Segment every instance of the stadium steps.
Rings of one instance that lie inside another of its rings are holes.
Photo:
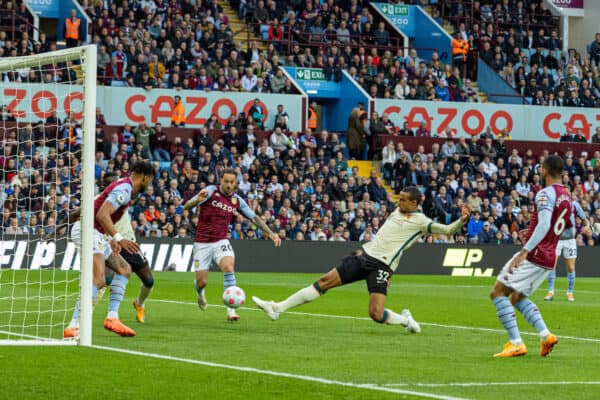
[[[486,93],[481,91],[478,87],[477,82],[471,82],[475,89],[476,88],[479,95],[481,99],[482,103],[491,103],[488,99],[488,97]],[[451,35],[452,35],[454,31],[454,27],[446,20],[444,20],[443,28],[447,32]],[[430,5],[428,5],[422,8],[433,18],[433,7]]]
[[[239,42],[244,46],[249,47],[248,38],[248,30],[250,33],[250,41],[257,41],[259,50],[266,50],[267,46],[263,40],[251,30],[251,29],[244,21],[239,19],[237,11],[232,8],[228,0],[217,0],[216,4],[220,6],[229,19],[229,26],[232,32],[234,33],[233,38],[234,41]]]
[[[394,202],[398,201],[399,196],[390,186],[386,184],[381,175],[381,171],[380,162],[372,161],[348,160],[348,167],[351,168],[357,167],[358,171],[357,176],[362,177],[370,177],[371,171],[375,170],[378,177],[382,178],[383,184],[382,186],[385,188],[388,193],[392,193],[392,197]]]

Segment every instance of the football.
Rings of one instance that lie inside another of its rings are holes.
[[[228,307],[233,308],[237,308],[241,306],[245,303],[245,295],[244,291],[240,287],[233,286],[226,289],[223,294],[223,303]]]

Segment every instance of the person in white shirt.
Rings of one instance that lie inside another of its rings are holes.
[[[243,154],[241,163],[243,168],[246,170],[248,170],[256,158],[253,153],[253,149],[249,147],[248,147],[245,153]]]
[[[283,133],[280,127],[276,127],[270,137],[271,146],[274,150],[278,150],[281,152],[287,151],[289,140]]]
[[[369,305],[369,315],[375,322],[403,326],[409,331],[415,333],[420,332],[420,326],[413,318],[409,310],[403,310],[401,314],[385,308],[387,289],[392,275],[398,266],[402,254],[425,234],[435,234],[454,235],[466,223],[470,216],[469,206],[463,206],[460,218],[449,225],[438,224],[418,211],[422,194],[416,186],[408,186],[400,192],[397,209],[392,213],[378,231],[374,239],[365,244],[352,254],[342,259],[340,266],[331,270],[311,285],[299,290],[282,302],[265,301],[253,295],[251,300],[273,320],[277,320],[280,314],[293,307],[316,300],[329,289],[365,279],[370,294]]]
[[[255,87],[258,80],[257,76],[253,72],[252,68],[248,68],[246,69],[246,73],[241,79],[241,85],[244,90],[248,92],[251,92],[254,87]]]

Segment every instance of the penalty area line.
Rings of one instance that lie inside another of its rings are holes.
[[[227,369],[236,371],[253,373],[316,383],[382,392],[419,396],[426,398],[441,400],[466,400],[468,399],[458,397],[448,396],[431,393],[401,389],[371,384],[360,384],[334,380],[318,377],[261,369],[250,367],[239,366],[192,359],[172,356],[161,354],[144,352],[114,347],[95,345],[90,348],[121,353],[131,355],[198,365],[215,368]]]
[[[506,334],[505,330],[490,328],[472,326],[452,325],[433,323],[419,321],[419,325],[461,330],[468,330],[501,334]],[[357,317],[353,316],[302,312],[292,311],[288,311],[284,314],[304,316],[337,319],[358,320],[371,321],[371,319],[366,317]],[[600,343],[600,338],[590,338],[558,335],[559,339],[566,339],[570,340],[596,343]],[[171,300],[155,299],[149,299],[148,302],[156,302],[186,305],[193,305],[197,306],[197,302],[191,302]],[[263,311],[261,309],[248,307],[240,307],[240,309],[250,311]],[[528,336],[540,336],[536,333],[530,332],[521,332],[521,335]],[[210,307],[226,308],[224,305],[216,304],[209,304]]]

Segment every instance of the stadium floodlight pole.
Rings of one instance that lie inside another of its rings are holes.
[[[84,116],[82,147],[82,166],[81,203],[81,247],[80,270],[80,303],[81,307],[80,318],[80,333],[79,344],[83,346],[92,346],[92,299],[93,265],[92,243],[93,239],[93,211],[95,176],[95,136],[96,84],[97,50],[95,45],[82,46],[84,61],[84,106],[83,110]]]

